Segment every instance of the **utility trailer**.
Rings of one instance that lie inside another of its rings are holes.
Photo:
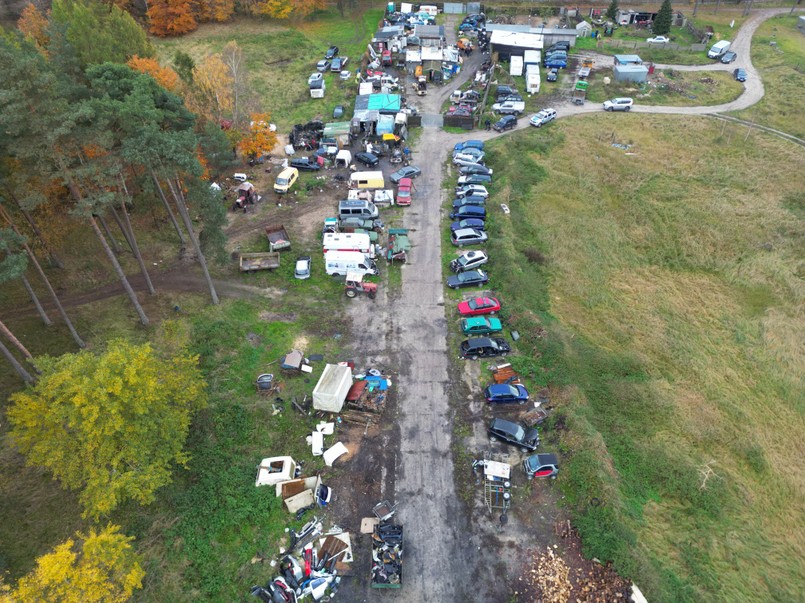
[[[579,105],[584,105],[587,93],[588,83],[587,81],[578,80],[572,93],[571,99],[572,103]]]
[[[265,233],[269,243],[269,250],[273,252],[277,252],[291,249],[291,244],[290,239],[283,225],[265,226]]]
[[[241,272],[253,272],[259,270],[272,270],[280,267],[280,254],[277,252],[261,252],[257,253],[239,253],[239,268]]]

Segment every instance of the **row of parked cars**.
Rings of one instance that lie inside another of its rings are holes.
[[[486,223],[486,203],[490,195],[486,185],[492,182],[493,170],[485,165],[484,142],[479,140],[470,140],[454,145],[452,162],[458,167],[460,174],[451,208],[451,241],[457,246],[482,244],[487,240]],[[468,336],[460,345],[461,358],[472,360],[506,356],[511,350],[509,343],[502,337],[503,325],[496,315],[501,309],[500,300],[490,296],[479,296],[460,302],[457,308],[461,317],[460,326],[463,335]],[[447,278],[447,286],[454,289],[469,287],[484,287],[490,282],[485,266],[490,258],[484,250],[468,250],[450,262],[450,269],[454,273]],[[541,443],[537,427],[498,417],[492,419],[487,428],[489,439],[516,446],[526,453],[533,453]],[[529,399],[528,389],[519,382],[491,383],[484,390],[484,397],[489,405],[525,405]],[[524,460],[523,469],[529,479],[536,476],[553,476],[559,471],[555,454],[533,454]]]

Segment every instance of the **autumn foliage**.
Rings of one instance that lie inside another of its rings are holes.
[[[175,92],[179,89],[180,81],[178,74],[171,68],[161,66],[157,60],[150,58],[142,58],[134,55],[126,64],[136,71],[150,75],[162,87],[171,92]]]
[[[108,526],[100,531],[91,530],[87,535],[78,534],[79,542],[71,538],[56,547],[53,551],[38,558],[34,570],[20,579],[16,587],[0,593],[0,603],[40,603],[45,601],[63,603],[123,603],[129,600],[136,589],[142,588],[142,580],[145,574],[140,565],[139,560],[130,543],[132,538],[119,533],[119,526]]]
[[[238,145],[239,150],[245,155],[250,157],[259,156],[265,153],[269,153],[273,149],[277,142],[277,133],[270,130],[270,122],[271,116],[267,113],[251,114],[251,122],[249,131],[241,140]]]
[[[199,22],[210,22],[208,21],[223,22],[228,21],[235,9],[235,0],[204,0],[196,3],[197,12],[196,17]]]
[[[255,4],[252,10],[255,14],[261,14],[276,19],[303,19],[318,10],[322,10],[326,8],[326,0],[264,0]]]
[[[153,502],[155,490],[171,482],[173,464],[184,464],[189,458],[183,449],[192,414],[205,405],[205,384],[196,365],[197,357],[181,355],[163,359],[147,345],[137,345],[118,340],[110,343],[106,351],[98,355],[88,351],[51,358],[47,357],[36,359],[42,374],[36,385],[13,395],[7,415],[11,425],[11,438],[30,464],[46,467],[66,488],[78,490],[85,516],[96,518],[108,514],[126,499],[145,504]]]
[[[47,33],[48,23],[46,16],[33,4],[28,4],[23,10],[17,24],[19,31],[27,38],[32,40],[41,48],[45,48],[49,41],[49,37]]]
[[[184,34],[197,29],[197,23],[190,0],[153,0],[147,13],[150,20],[150,32],[161,37]]]

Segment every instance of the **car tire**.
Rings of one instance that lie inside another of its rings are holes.
[[[474,360],[478,360],[479,357],[476,355],[474,355],[469,357],[471,358],[469,359]]]
[[[632,107],[627,106],[625,109],[626,112],[629,112],[631,108]]]
[[[530,449],[525,447],[521,447],[521,451],[527,454],[532,451]]]
[[[489,436],[489,441],[492,443],[497,443],[498,441],[498,439],[497,438],[493,436]]]

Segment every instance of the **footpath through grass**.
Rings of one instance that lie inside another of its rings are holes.
[[[169,65],[177,49],[187,53],[198,63],[210,54],[221,52],[228,42],[235,41],[243,52],[251,83],[265,110],[270,112],[274,121],[284,130],[297,123],[304,123],[315,118],[330,119],[335,106],[341,104],[352,106],[357,89],[354,78],[341,82],[338,74],[329,72],[325,75],[326,91],[323,99],[310,99],[307,77],[316,71],[316,65],[330,45],[338,45],[341,56],[349,57],[347,68],[353,72],[360,66],[360,59],[383,14],[382,7],[345,15],[343,20],[334,8],[317,15],[315,20],[290,27],[271,21],[261,21],[255,18],[236,20],[227,24],[204,24],[196,31],[186,36],[166,40],[154,39],[160,61]]]
[[[774,128],[801,138],[805,139],[805,46],[805,41],[802,33],[796,28],[798,16],[781,16],[770,19],[760,26],[752,41],[752,62],[760,73],[764,83],[765,95],[759,103],[745,110],[731,113],[737,117]],[[740,66],[740,58],[736,65]]]
[[[549,385],[558,404],[554,427],[562,428],[563,465],[559,480],[589,556],[613,560],[618,570],[635,581],[654,602],[801,601],[805,559],[805,475],[802,464],[805,419],[803,289],[800,269],[805,235],[805,153],[799,146],[757,133],[745,142],[740,130],[702,118],[597,115],[559,122],[541,130],[520,132],[489,144],[487,158],[495,170],[492,207],[507,202],[511,215],[493,210],[489,224],[492,285],[504,301],[504,320],[522,335],[513,362],[535,388]],[[788,176],[782,180],[769,166],[775,165]]]

